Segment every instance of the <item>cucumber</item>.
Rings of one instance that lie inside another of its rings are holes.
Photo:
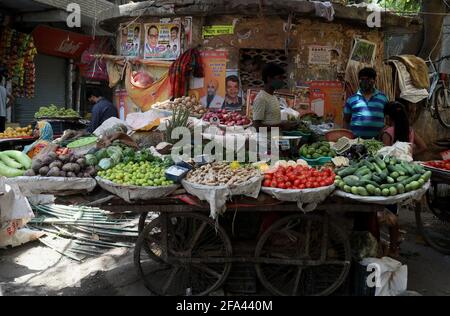
[[[410,184],[412,190],[416,190],[420,188],[420,183],[417,181],[412,181]]]
[[[362,182],[364,186],[369,185],[369,184],[375,187],[379,187],[380,185],[377,183],[373,181],[369,180],[361,180],[361,182]]]
[[[387,179],[388,174],[387,170],[384,170],[384,171],[377,175],[379,175],[379,177],[383,180],[381,181],[386,181]]]
[[[386,189],[390,189],[391,187],[395,187],[398,185],[394,183],[395,184],[384,184],[379,187],[383,190]]]
[[[395,182],[395,181],[392,177],[388,176],[387,178],[387,182],[390,184],[396,183]]]
[[[367,184],[369,185],[366,185],[366,188],[367,192],[371,195],[375,195],[375,193],[376,187],[371,184]]]
[[[340,181],[338,186],[339,188],[339,189],[343,190],[345,185],[347,185],[342,181]]]
[[[413,167],[415,172],[418,174],[424,174],[426,172],[425,168],[424,168],[420,165],[415,163],[411,165],[413,166],[411,167]]]
[[[369,173],[361,177],[361,180],[371,180],[372,178],[372,174],[373,176],[372,172],[369,172]]]
[[[424,177],[424,181],[426,182],[429,181],[432,175],[432,172],[428,170],[428,171],[425,172],[422,176]]]
[[[390,194],[390,190],[385,188],[385,189],[382,190],[382,195],[385,196],[389,196]]]
[[[400,176],[398,172],[395,171],[391,173],[390,176],[392,178],[396,179]]]
[[[390,160],[389,164],[392,165],[398,164],[397,163],[397,159],[395,157],[391,157]]]
[[[380,188],[375,188],[375,190],[374,195],[377,196],[381,196],[382,194],[382,192]]]
[[[408,171],[399,164],[396,164],[394,167],[395,171],[396,171],[402,176],[407,175]]]
[[[352,187],[351,188],[351,193],[355,195],[358,195],[358,187],[354,186]]]
[[[374,172],[379,173],[383,172],[382,171],[382,170],[378,165],[377,163],[373,163],[374,169],[375,169]]]
[[[364,160],[364,165],[368,167],[371,171],[375,171],[375,168],[373,163],[372,163],[368,160]]]
[[[375,161],[377,165],[378,165],[380,169],[386,169],[386,165],[384,161],[379,157],[375,157]]]
[[[15,169],[22,169],[23,167],[20,163],[15,160],[11,158],[7,155],[3,153],[0,153],[0,161],[1,161],[8,167]]]
[[[405,193],[405,186],[403,184],[399,183],[396,187],[399,194],[401,194]]]
[[[406,192],[408,192],[412,191],[412,187],[411,184],[407,184],[405,187]]]
[[[401,182],[409,178],[408,176],[399,176],[396,180],[398,181],[396,182]]]
[[[0,176],[4,176],[10,178],[21,176],[24,176],[22,175],[26,172],[24,170],[20,170],[13,168],[9,167],[2,162],[0,160]]]
[[[360,180],[357,176],[351,175],[346,177],[342,180],[344,181],[346,185],[348,185],[352,187],[360,186],[361,185],[361,181]]]
[[[336,177],[335,175],[335,180],[342,180],[342,178],[341,177],[337,175]]]
[[[362,167],[355,172],[355,175],[359,177],[363,176],[369,173],[370,173],[370,169],[368,167],[364,166]]]
[[[413,176],[408,178],[408,179],[401,181],[401,185],[402,184],[405,186],[409,184],[414,181],[416,181],[420,179],[421,175],[415,175]]]
[[[353,167],[348,167],[343,170],[339,171],[337,175],[343,178],[347,176],[352,175],[358,170],[358,167],[356,166],[351,166]]]
[[[421,188],[422,187],[423,187],[425,183],[425,181],[421,178],[416,182],[419,182]]]
[[[30,157],[22,152],[13,150],[3,151],[2,153],[13,159],[14,159],[21,164],[24,168],[25,169],[30,169],[31,167],[32,161]]]
[[[351,187],[347,185],[344,186],[344,191],[348,193],[351,193]]]
[[[412,168],[409,164],[405,162],[401,162],[401,166],[406,170],[408,174],[412,176],[416,174],[416,171],[415,173],[414,168]]]
[[[393,196],[394,196],[398,194],[398,192],[396,188],[397,187],[391,187],[390,189],[389,187],[390,195]]]
[[[365,189],[367,188],[361,187],[357,187],[357,191],[358,195],[365,196],[369,196],[369,194],[367,190]]]
[[[382,184],[383,182],[383,181],[377,174],[373,174],[372,176],[372,180],[379,184]]]
[[[384,162],[387,166],[390,162],[390,157],[388,156],[386,156],[383,161],[384,161]]]

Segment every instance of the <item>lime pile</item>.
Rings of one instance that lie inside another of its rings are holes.
[[[118,184],[124,185],[145,186],[168,186],[175,183],[165,177],[165,168],[161,163],[155,162],[141,161],[143,162],[135,162],[121,163],[110,169],[104,171],[100,171],[98,175],[103,178]]]

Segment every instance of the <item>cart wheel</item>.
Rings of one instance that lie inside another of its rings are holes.
[[[261,237],[256,247],[255,257],[259,261],[256,265],[256,271],[261,282],[272,294],[286,296],[322,296],[331,294],[343,284],[349,272],[351,259],[350,245],[347,237],[339,227],[329,221],[327,216],[311,215],[294,215],[280,220],[271,226]]]
[[[134,255],[135,266],[145,285],[153,294],[160,295],[178,296],[183,295],[196,295],[203,296],[219,288],[226,279],[231,269],[231,263],[232,247],[229,239],[222,227],[218,226],[216,222],[205,216],[197,214],[186,213],[182,214],[163,214],[157,219],[148,224],[140,235],[136,244]]]
[[[438,183],[432,182],[431,186],[427,192],[427,200],[428,206],[432,213],[438,218],[442,221],[446,222],[450,224],[450,209],[448,206],[450,203],[450,187],[448,184]]]
[[[138,228],[139,235],[142,231],[143,231],[145,227],[146,221],[148,214],[148,212],[143,212],[145,213],[142,213],[139,219]]]
[[[422,236],[427,244],[436,250],[446,255],[450,254],[450,222],[444,221],[440,218],[436,216],[435,212],[430,211],[428,208],[423,207],[423,205],[419,203],[416,207],[415,211],[416,223],[419,231]]]

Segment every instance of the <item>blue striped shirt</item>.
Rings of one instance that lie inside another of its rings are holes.
[[[348,99],[345,105],[344,114],[351,115],[351,131],[357,136],[363,138],[377,138],[384,126],[384,107],[388,102],[388,98],[381,92],[376,89],[370,100],[367,101],[363,94],[359,91]]]

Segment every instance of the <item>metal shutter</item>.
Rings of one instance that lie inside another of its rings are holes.
[[[35,57],[36,73],[36,84],[35,97],[31,99],[18,98],[15,102],[14,110],[14,121],[21,124],[23,126],[31,123],[34,119],[34,114],[38,111],[40,107],[54,104],[60,107],[65,106],[66,84],[66,59],[45,55],[39,54]]]

